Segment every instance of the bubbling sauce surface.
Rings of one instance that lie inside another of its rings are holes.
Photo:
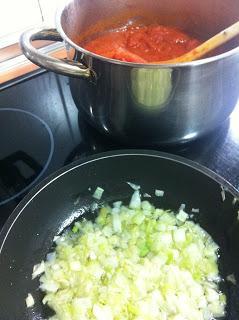
[[[148,26],[133,26],[111,31],[108,31],[94,39],[85,43],[84,48],[99,55],[109,58],[123,61],[139,63],[148,63],[164,61],[178,57],[188,52],[196,47],[202,42],[173,27],[158,25],[150,25]]]

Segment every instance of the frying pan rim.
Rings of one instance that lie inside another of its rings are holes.
[[[224,187],[226,191],[231,193],[234,197],[239,198],[239,192],[234,186],[221,176],[210,169],[202,165],[197,162],[190,160],[184,157],[164,152],[154,150],[138,149],[118,149],[120,150],[109,151],[95,154],[90,156],[84,157],[69,164],[63,167],[51,174],[34,187],[19,203],[10,215],[4,225],[0,233],[0,257],[3,250],[4,246],[11,231],[14,225],[17,221],[21,214],[24,213],[24,210],[35,197],[43,190],[56,180],[66,174],[80,167],[92,162],[98,161],[103,159],[110,158],[128,156],[146,156],[156,158],[160,158],[181,164],[182,165],[189,167],[205,175]]]

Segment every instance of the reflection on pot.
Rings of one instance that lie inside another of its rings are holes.
[[[172,90],[172,69],[169,68],[165,69],[158,69],[136,68],[131,69],[131,88],[134,98],[137,102],[139,104],[144,107],[157,110],[163,107],[169,98]]]

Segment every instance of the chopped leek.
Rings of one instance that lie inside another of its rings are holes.
[[[165,191],[161,190],[156,189],[155,191],[155,195],[158,197],[163,197],[164,196],[164,192]]]
[[[93,195],[94,198],[98,200],[100,200],[103,194],[104,190],[104,189],[100,187],[97,187]]]
[[[38,276],[44,272],[45,268],[45,265],[43,260],[41,263],[34,266],[33,268],[32,279],[34,279]]]
[[[139,190],[140,188],[140,186],[135,184],[131,182],[127,182],[128,185],[134,190]]]
[[[30,308],[34,306],[35,302],[33,297],[32,294],[28,293],[28,295],[25,301],[26,303],[27,308]]]
[[[188,214],[184,211],[185,206],[181,206],[178,214],[165,210],[156,208],[147,201],[141,201],[139,190],[135,190],[128,207],[119,202],[114,203],[113,207],[107,206],[101,208],[94,223],[84,219],[75,223],[76,228],[64,233],[56,244],[55,255],[44,262],[44,271],[40,278],[40,287],[45,293],[43,303],[51,307],[56,313],[50,320],[89,320],[125,320],[129,319],[142,320],[166,319],[171,320],[208,320],[225,315],[226,296],[219,291],[219,274],[217,262],[217,253],[218,247],[208,233],[198,225],[189,220]]]

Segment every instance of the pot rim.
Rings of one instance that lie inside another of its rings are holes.
[[[239,44],[237,47],[225,52],[221,54],[210,57],[189,62],[184,62],[168,64],[162,63],[150,64],[127,62],[115,59],[108,58],[94,53],[85,49],[74,42],[68,37],[63,29],[61,24],[61,20],[62,14],[64,10],[73,0],[68,0],[59,6],[58,6],[55,17],[55,21],[57,30],[60,34],[64,41],[65,42],[74,48],[78,51],[86,55],[100,60],[104,62],[108,62],[117,65],[127,66],[131,67],[152,69],[159,68],[163,69],[164,68],[173,68],[192,67],[206,64],[219,61],[225,59],[238,53],[239,51]]]

